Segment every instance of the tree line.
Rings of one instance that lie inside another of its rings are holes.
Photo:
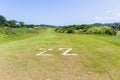
[[[11,20],[7,20],[4,16],[0,15],[0,27],[9,27],[14,28],[27,27],[32,27],[32,25],[28,25],[21,21]]]
[[[21,21],[11,20],[7,20],[4,16],[0,15],[0,39],[2,35],[2,38],[6,38],[16,36],[25,35],[29,35],[27,36],[31,35],[36,34],[40,32],[45,30],[46,29],[45,25],[39,25],[29,24],[25,24],[25,23]],[[49,25],[46,27],[51,27],[53,26],[49,26]]]
[[[31,24],[26,24],[22,21],[11,20],[7,20],[4,16],[0,15],[0,27],[5,27],[18,28],[23,28],[24,27],[28,28],[39,27],[56,27],[52,25],[41,24],[39,25]]]

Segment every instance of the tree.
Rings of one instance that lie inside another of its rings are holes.
[[[0,26],[5,26],[7,21],[5,17],[1,15],[0,16]]]
[[[103,26],[103,24],[101,23],[94,23],[93,26]]]
[[[28,29],[29,28],[33,28],[35,26],[32,24],[28,25],[26,25]]]
[[[17,21],[15,20],[11,20],[7,22],[11,25],[9,26],[15,28],[16,26]]]
[[[0,24],[2,24],[2,23],[7,21],[5,17],[1,15],[0,16]]]
[[[9,25],[8,21],[5,22],[4,23],[3,21],[2,26],[9,27],[10,27],[10,23]]]
[[[25,23],[23,22],[19,22],[20,26],[21,27],[25,27]]]
[[[75,33],[74,32],[74,30],[70,29],[69,28],[66,32],[66,33],[71,34]]]

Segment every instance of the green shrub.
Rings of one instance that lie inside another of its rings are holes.
[[[15,28],[5,27],[3,30],[3,32],[7,35],[17,35],[18,32],[17,31]]]
[[[26,29],[28,30],[25,32],[30,33],[34,34],[39,32],[39,31],[32,28],[28,28],[30,29]]]
[[[110,27],[106,27],[102,26],[103,27],[93,27],[87,30],[87,33],[94,34],[103,34],[112,35],[116,35],[117,31]]]
[[[117,31],[110,27],[101,27],[101,34],[114,35],[116,35]]]
[[[74,32],[74,30],[70,29],[66,30],[66,33],[71,34],[75,33]]]
[[[16,36],[26,34],[33,34],[38,33],[42,30],[44,29],[29,28],[15,28],[7,27],[3,27],[1,28],[0,29],[0,33],[3,34],[4,34],[9,37],[10,36]]]
[[[120,37],[120,31],[118,31],[116,35],[118,37]]]
[[[64,33],[66,30],[67,29],[61,28],[57,28],[56,27],[55,32]]]
[[[99,27],[93,27],[89,29],[88,28],[87,33],[94,34],[100,34],[101,32]]]
[[[82,30],[84,29],[78,29],[80,30],[75,30],[74,33],[77,34],[82,34],[86,33]]]

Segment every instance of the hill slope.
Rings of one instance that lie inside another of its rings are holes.
[[[116,45],[105,38],[99,38],[99,36],[85,35],[80,35],[55,33],[52,29],[47,29],[46,31],[42,33],[38,36],[27,39],[10,42],[6,43],[0,44],[0,80],[119,80],[120,78],[120,46]],[[68,53],[73,54],[79,54],[76,56],[65,56],[61,54],[66,51],[66,49],[60,50],[59,49],[61,48],[72,48],[72,50]],[[36,54],[40,54],[38,53],[45,51],[39,48],[44,48],[44,49],[49,50],[44,54],[50,54],[53,56],[36,56]]]

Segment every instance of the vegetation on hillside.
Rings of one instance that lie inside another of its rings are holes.
[[[108,26],[96,25],[90,24],[92,25],[73,25],[67,26],[59,27],[54,30],[57,32],[64,33],[77,34],[97,34],[110,35],[116,35],[119,30],[119,29]]]
[[[36,34],[44,30],[48,27],[53,27],[55,26],[47,25],[42,25],[44,24],[40,25],[26,24],[22,21],[11,20],[7,20],[4,16],[0,15],[0,39],[5,38],[16,36],[31,35],[32,37],[32,34]]]

